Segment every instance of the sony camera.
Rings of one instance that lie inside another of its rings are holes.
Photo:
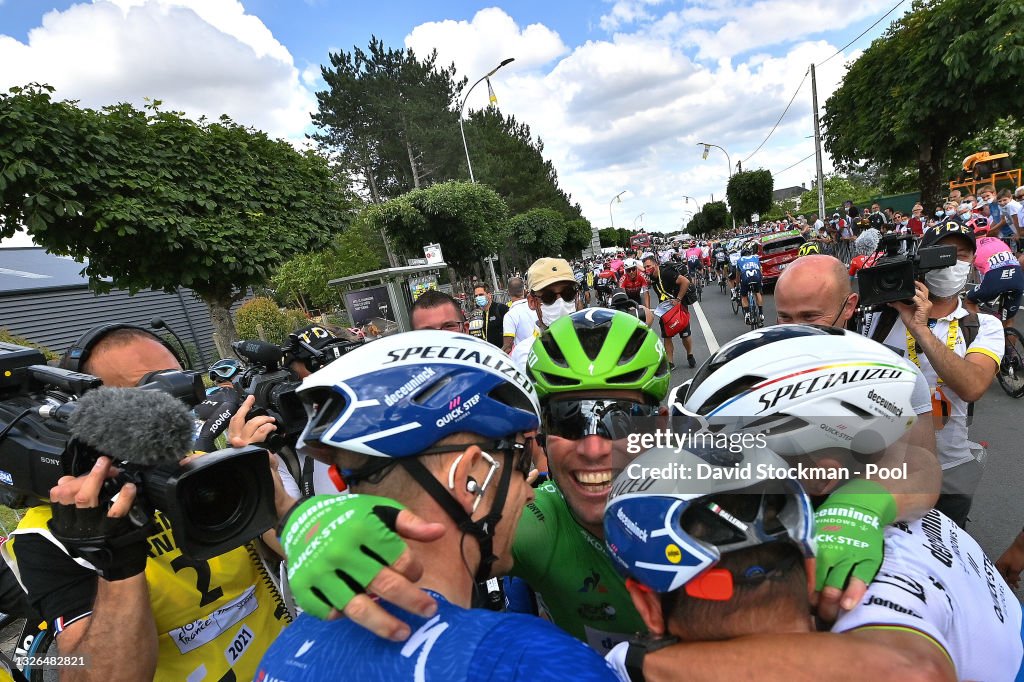
[[[181,552],[202,561],[240,546],[276,523],[272,477],[264,450],[251,448],[239,450],[225,450],[199,457],[182,467],[178,462],[147,463],[146,453],[141,453],[137,461],[116,461],[120,474],[106,483],[101,496],[108,501],[128,480],[138,485],[138,503],[132,513],[150,515],[155,508],[166,514]],[[6,503],[17,506],[49,504],[50,491],[62,476],[78,476],[90,471],[100,453],[73,438],[67,422],[77,410],[79,398],[103,384],[96,376],[48,366],[39,350],[0,342],[0,489],[7,491]],[[203,383],[200,373],[166,370],[148,374],[139,382],[138,391],[163,391],[191,407],[203,400]],[[140,430],[160,433],[161,423],[145,423],[161,416],[139,412]]]
[[[857,274],[861,307],[877,310],[887,303],[912,300],[916,294],[915,281],[922,281],[926,272],[955,265],[957,258],[956,247],[951,245],[936,245],[920,248],[912,235],[889,234],[882,237],[878,245],[878,256],[870,267],[861,268]]]

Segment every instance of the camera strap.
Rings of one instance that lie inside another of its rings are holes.
[[[870,338],[879,343],[883,343],[893,328],[899,316],[898,310],[886,305],[882,310],[878,318],[878,322],[873,332],[871,333]]]

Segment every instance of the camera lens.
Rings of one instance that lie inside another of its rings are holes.
[[[879,290],[885,292],[895,291],[901,289],[903,285],[903,273],[900,271],[893,270],[881,273],[876,284]]]
[[[191,485],[187,491],[185,503],[188,510],[201,510],[201,514],[195,514],[195,519],[207,530],[216,530],[226,527],[237,518],[243,506],[244,494],[240,487],[210,479]]]

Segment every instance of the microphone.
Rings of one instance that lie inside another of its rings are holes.
[[[154,329],[166,329],[174,338],[177,342],[182,352],[182,359],[186,365],[185,369],[192,370],[193,368],[191,359],[186,348],[178,335],[161,318],[157,317],[150,320],[150,327]]]
[[[259,340],[245,340],[232,343],[232,348],[240,355],[256,364],[262,365],[271,370],[277,369],[281,364],[284,352],[282,348],[275,344]]]
[[[67,421],[71,436],[101,454],[111,457],[115,461],[123,461],[146,467],[172,462],[176,463],[191,450],[194,422],[186,406],[174,397],[159,391],[109,387],[103,386],[87,392],[76,404],[74,412]]]

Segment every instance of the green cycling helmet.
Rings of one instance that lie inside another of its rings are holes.
[[[551,394],[580,391],[639,390],[655,405],[665,397],[669,387],[670,373],[663,343],[652,330],[632,314],[601,308],[589,308],[555,321],[534,344],[528,362],[528,375],[534,383],[542,402]]]
[[[820,254],[821,252],[820,245],[815,241],[809,241],[800,246],[798,253],[798,257]]]

